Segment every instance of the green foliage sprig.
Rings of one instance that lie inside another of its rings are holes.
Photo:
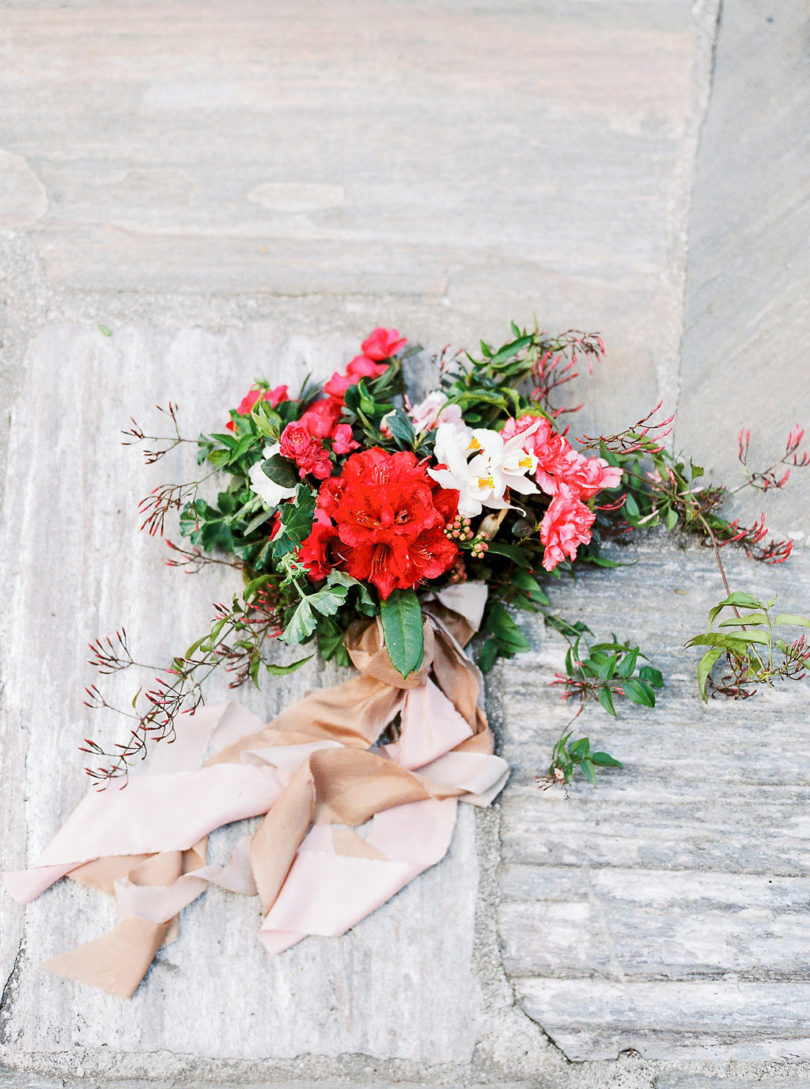
[[[803,633],[788,642],[776,629],[793,628],[810,628],[810,618],[795,614],[773,613],[774,599],[763,601],[747,593],[738,591],[729,595],[709,611],[707,629],[686,642],[687,647],[707,647],[696,669],[701,697],[706,701],[710,692],[735,698],[746,698],[755,693],[757,683],[771,687],[778,679],[801,680],[806,676],[806,664],[810,659],[810,648]],[[721,679],[712,680],[712,670],[722,659],[727,671]],[[713,627],[725,610],[730,610],[734,615],[727,615]]]

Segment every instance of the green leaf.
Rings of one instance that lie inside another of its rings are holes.
[[[290,552],[295,551],[311,531],[313,522],[316,499],[315,494],[305,485],[299,483],[295,496],[290,502],[284,503],[279,507],[280,530],[272,544],[273,557],[277,561]]]
[[[784,613],[776,615],[773,622],[776,625],[783,625],[798,626],[810,628],[810,619],[801,615]]]
[[[535,604],[546,606],[550,606],[551,602],[545,592],[535,578],[527,571],[523,569],[519,569],[510,576],[510,582],[512,586],[516,587],[523,592],[528,599]]]
[[[240,504],[238,498],[231,492],[225,491],[218,494],[217,500],[220,511],[225,514],[233,514],[239,508]]]
[[[640,652],[639,647],[635,647],[629,653],[625,655],[617,669],[618,675],[622,678],[627,678],[631,677],[636,667],[638,657]]]
[[[295,463],[277,453],[270,458],[262,462],[262,470],[268,478],[281,487],[292,488],[299,482],[299,475]]]
[[[655,696],[651,687],[643,682],[631,678],[623,681],[622,686],[625,695],[633,702],[644,706],[651,707],[655,707]]]
[[[701,659],[697,671],[697,675],[699,691],[704,702],[708,702],[707,687],[707,683],[709,675],[714,665],[724,652],[722,648],[712,648],[705,653]]]
[[[597,786],[597,780],[592,761],[589,759],[584,759],[580,765],[581,769],[590,783],[595,787]]]
[[[518,653],[524,652],[530,649],[530,645],[522,632],[503,605],[495,600],[489,604],[486,612],[484,630],[490,631],[497,642],[499,654],[505,657],[512,657]]]
[[[488,673],[497,659],[498,655],[498,645],[494,637],[490,637],[482,646],[478,656],[478,666],[482,674]]]
[[[674,509],[670,508],[667,512],[665,520],[667,529],[668,531],[672,531],[676,526],[678,522],[678,515]]]
[[[240,532],[244,537],[248,537],[273,516],[274,512],[263,508],[257,513],[255,517],[248,521]]]
[[[424,651],[423,642],[423,622],[421,608],[415,592],[411,589],[403,590],[399,589],[394,591],[380,603],[380,613],[386,649],[395,668],[403,677],[407,677],[421,666]]]
[[[270,581],[272,576],[268,574],[264,574],[249,581],[245,586],[243,592],[243,597],[247,602],[256,592],[260,588]]]
[[[608,687],[603,687],[599,689],[598,700],[601,706],[610,714],[614,717],[618,717],[615,708],[611,692]]]
[[[379,608],[372,596],[366,584],[339,570],[332,570],[328,576],[327,587],[340,585],[357,591],[356,605],[359,611],[369,616],[376,616],[379,612]]]
[[[694,637],[685,644],[687,647],[705,645],[714,646],[740,653],[747,653],[747,643],[754,643],[767,645],[771,642],[768,636],[760,632],[745,631],[733,634],[728,634],[717,632],[710,632]]]
[[[279,676],[288,674],[297,670],[313,658],[312,654],[287,665],[279,665],[271,663],[265,663],[265,668],[268,674],[274,676]]]
[[[107,326],[103,324],[99,323],[98,328],[101,333],[106,337],[111,337],[113,334],[112,330]]]
[[[746,614],[741,617],[730,617],[723,620],[717,625],[721,628],[728,627],[762,626],[769,626],[768,618],[764,614],[751,612]]]
[[[602,751],[592,752],[590,758],[593,764],[600,767],[623,767],[624,765],[619,761],[606,752]]]
[[[639,678],[651,685],[655,688],[659,688],[663,687],[663,676],[660,670],[650,666],[646,665],[639,668]]]
[[[348,587],[340,585],[332,585],[324,588],[311,595],[307,599],[311,607],[323,616],[332,616],[338,611],[345,601],[348,591]]]
[[[530,562],[525,553],[520,547],[499,542],[489,542],[488,549],[488,553],[502,556],[510,559],[521,568],[530,568]]]
[[[586,551],[580,553],[578,557],[581,561],[603,568],[610,569],[626,566],[632,566],[633,564],[622,563],[618,561],[612,560],[598,554],[592,553]]]
[[[386,423],[393,437],[401,442],[408,448],[412,446],[415,438],[415,434],[412,422],[405,412],[401,408],[397,408],[393,414],[388,416]]]
[[[758,599],[747,593],[740,591],[736,591],[712,608],[709,613],[709,623],[713,622],[717,615],[721,612],[724,607],[738,606],[756,610],[767,610],[767,605]]]
[[[583,759],[588,756],[590,748],[590,742],[588,737],[582,737],[568,746],[568,752],[570,756],[576,759]]]
[[[624,509],[631,518],[639,517],[640,511],[636,500],[632,494],[627,493]]]
[[[285,631],[279,638],[288,644],[303,643],[312,635],[317,625],[317,620],[309,603],[309,599],[304,598],[300,602],[287,625]]]

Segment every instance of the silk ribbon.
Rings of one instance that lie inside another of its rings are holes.
[[[493,741],[482,706],[481,676],[463,649],[479,625],[486,594],[483,584],[470,583],[441,590],[424,604],[425,655],[419,671],[404,680],[387,658],[378,621],[358,622],[349,629],[345,643],[359,675],[339,685],[315,691],[287,708],[267,726],[234,701],[204,708],[188,718],[175,743],[157,749],[148,774],[132,775],[125,790],[89,791],[31,869],[5,874],[5,885],[20,902],[30,901],[64,875],[115,896],[119,922],[108,934],[44,963],[46,969],[123,997],[132,997],[161,945],[176,937],[179,912],[213,883],[237,893],[260,896],[266,914],[258,936],[270,954],[279,953],[308,935],[341,935],[447,853],[455,823],[457,799],[486,806],[503,787],[510,769],[493,751]],[[207,835],[222,824],[263,815],[256,833],[240,841],[226,865],[207,864]],[[398,722],[395,740],[380,737]]]

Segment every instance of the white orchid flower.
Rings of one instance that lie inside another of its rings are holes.
[[[502,444],[502,454],[501,471],[506,479],[508,487],[522,494],[536,494],[539,490],[535,482],[526,478],[533,475],[537,467],[538,459],[532,452],[525,449],[524,444],[527,433],[532,433],[537,428],[533,427],[530,431],[516,435]]]
[[[536,484],[526,479],[526,474],[536,468],[536,458],[522,449],[526,432],[505,442],[500,433],[488,429],[458,430],[451,424],[441,424],[437,430],[435,449],[436,460],[445,465],[445,469],[430,469],[428,474],[444,488],[459,490],[458,513],[464,517],[474,517],[480,514],[485,506],[491,509],[502,509],[508,506],[505,496],[507,489],[511,488],[523,494],[537,492]]]
[[[284,487],[276,483],[267,476],[262,467],[262,462],[258,462],[249,469],[249,477],[251,490],[269,507],[274,507],[284,500],[291,498],[296,494],[296,488]],[[280,452],[280,444],[276,443],[263,449],[263,454],[265,459],[271,458]]]

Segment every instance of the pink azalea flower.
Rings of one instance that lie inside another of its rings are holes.
[[[381,364],[364,355],[358,355],[351,360],[344,375],[336,371],[324,387],[324,392],[330,396],[342,400],[349,386],[358,384],[362,378],[374,378],[384,373],[388,367],[387,363]]]
[[[289,400],[287,385],[283,385],[271,390],[264,390],[259,387],[252,388],[244,397],[235,411],[241,416],[248,415],[258,401],[268,401],[273,408],[282,402]],[[225,425],[227,430],[235,432],[235,425],[233,419]]]
[[[385,329],[379,326],[362,343],[361,347],[364,354],[372,360],[377,361],[388,360],[407,343],[407,338],[401,337],[396,329]]]
[[[341,414],[341,403],[332,397],[326,397],[315,401],[306,412],[302,414],[299,422],[305,426],[310,434],[314,437],[322,439],[330,436]]]
[[[332,436],[332,450],[337,454],[347,454],[360,447],[360,443],[353,439],[351,427],[347,424],[339,424],[334,429]]]

